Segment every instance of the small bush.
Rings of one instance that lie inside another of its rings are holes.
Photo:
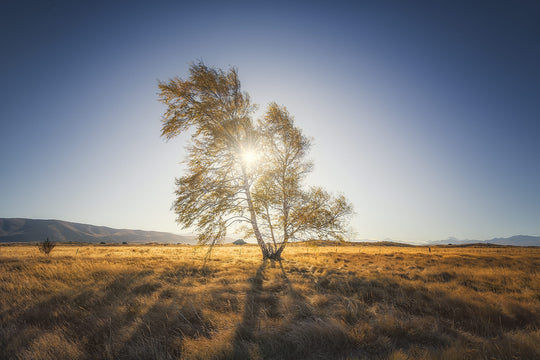
[[[56,245],[55,243],[49,240],[49,238],[46,239],[46,240],[40,243],[38,243],[38,247],[39,251],[45,254],[45,255],[49,255],[52,250]]]

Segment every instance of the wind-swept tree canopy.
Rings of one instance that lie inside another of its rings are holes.
[[[191,140],[188,146],[187,171],[185,175],[176,179],[176,199],[174,206],[178,223],[185,227],[196,227],[199,243],[213,245],[223,239],[229,227],[238,223],[247,223],[265,258],[279,258],[288,242],[292,240],[319,238],[342,239],[348,217],[352,212],[352,205],[342,196],[335,198],[321,188],[303,189],[302,184],[305,177],[312,169],[312,164],[306,157],[310,147],[310,140],[302,134],[285,108],[274,103],[269,105],[264,117],[255,124],[253,114],[256,108],[251,102],[248,94],[241,91],[237,70],[233,68],[226,72],[208,67],[202,63],[191,64],[189,80],[174,78],[167,82],[159,82],[160,100],[168,107],[163,117],[162,136],[168,139],[188,130],[192,131]]]

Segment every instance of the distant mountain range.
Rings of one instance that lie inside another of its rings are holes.
[[[495,238],[488,240],[459,240],[455,238],[450,238],[446,240],[442,240],[429,243],[431,244],[436,245],[446,245],[450,244],[455,245],[478,244],[490,244],[501,245],[524,246],[540,246],[540,236],[535,236],[517,235],[512,237],[504,238]]]
[[[60,220],[44,220],[17,218],[0,218],[0,243],[13,242],[40,242],[48,238],[54,242],[115,243],[147,243],[151,242],[166,243],[196,244],[196,238],[192,236],[186,236],[163,232],[122,229],[117,229],[101,226],[69,222]],[[488,244],[522,246],[540,246],[540,236],[532,236],[518,235],[506,238],[494,238],[490,240],[461,240],[454,238],[430,242],[424,245],[449,245]],[[381,244],[396,244],[404,245],[402,242],[386,239]],[[357,240],[354,242],[363,242],[367,244],[373,242],[372,240]]]
[[[540,246],[540,236],[535,236],[518,235],[506,238],[495,238],[488,240],[469,240],[471,239],[462,240],[452,237],[445,240],[431,241],[419,243],[411,243],[417,245],[422,245],[426,246],[433,245],[468,245],[477,244],[490,245],[488,244],[497,245],[524,246]],[[398,240],[386,239],[381,242],[377,240],[361,239],[363,240],[353,240],[357,243],[372,244],[383,244],[397,246],[409,245],[410,243]]]
[[[133,243],[149,243],[147,242],[194,244],[197,240],[192,236],[185,236],[164,232],[121,229],[116,229],[107,227],[76,223],[59,220],[42,220],[18,218],[0,218],[0,243],[11,242],[39,242],[43,241],[48,237],[51,241],[58,242],[73,242],[96,243],[104,242],[109,243],[120,243],[124,242]]]

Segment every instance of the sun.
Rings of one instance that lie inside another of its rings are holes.
[[[253,150],[247,149],[249,150],[244,150],[241,155],[242,160],[246,165],[250,166],[254,165],[258,161],[260,157],[259,153]]]

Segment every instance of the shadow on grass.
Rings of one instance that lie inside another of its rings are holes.
[[[268,264],[268,260],[265,258],[257,270],[255,276],[249,279],[251,283],[250,287],[246,295],[246,300],[244,306],[244,311],[241,323],[238,325],[233,342],[233,358],[238,359],[249,357],[249,342],[253,341],[255,332],[260,329],[260,322],[262,306],[260,299],[261,294],[263,294],[263,288],[264,272]]]
[[[179,359],[182,355],[182,342],[187,337],[194,338],[205,337],[209,338],[214,329],[212,323],[205,318],[201,309],[188,299],[176,297],[166,290],[159,294],[158,298],[148,310],[143,315],[139,316],[129,338],[113,352],[113,358],[118,359]]]
[[[249,279],[251,285],[246,295],[242,321],[237,327],[233,340],[231,359],[240,359],[256,358],[273,359],[340,358],[351,351],[351,341],[343,328],[332,319],[326,319],[316,316],[312,307],[304,296],[297,292],[289,279],[281,261],[279,261],[280,274],[276,275],[274,270],[274,280],[267,273],[269,260],[264,260],[258,268],[254,277]]]
[[[89,288],[69,289],[59,292],[53,292],[44,300],[36,303],[18,315],[17,322],[24,324],[26,328],[31,328],[38,330],[28,335],[18,334],[16,343],[22,346],[27,345],[43,332],[53,331],[60,328],[69,337],[78,337],[84,333],[84,346],[89,349],[96,350],[95,346],[102,342],[103,334],[109,334],[109,323],[115,323],[121,319],[121,314],[120,310],[131,294],[130,284],[144,280],[148,273],[144,272],[124,272],[115,276],[111,281],[100,281],[100,286]],[[96,278],[102,277],[101,273],[95,273]],[[12,350],[16,352],[17,348]]]
[[[394,351],[409,351],[416,349],[430,349],[437,352],[456,342],[466,343],[475,338],[477,346],[483,342],[488,343],[495,338],[504,338],[506,334],[525,329],[538,329],[539,316],[517,305],[511,312],[477,298],[462,298],[449,291],[428,289],[417,284],[408,285],[388,277],[376,279],[366,279],[332,270],[321,276],[310,278],[309,271],[300,273],[302,277],[312,282],[314,295],[326,300],[319,304],[305,297],[306,292],[296,290],[285,269],[283,263],[279,262],[279,275],[264,261],[250,280],[251,285],[247,293],[242,321],[237,327],[233,341],[232,359],[261,358],[270,359],[345,358],[352,357],[367,358],[388,357]]]
[[[115,272],[99,271],[89,274],[91,286],[64,287],[57,291],[50,290],[25,308],[2,310],[0,314],[0,357],[26,359],[41,349],[43,354],[58,354],[57,359],[67,358],[65,349],[76,346],[81,355],[70,358],[156,359],[181,358],[183,345],[188,343],[187,339],[211,339],[216,333],[211,320],[215,313],[242,315],[231,337],[228,328],[225,350],[214,357],[226,359],[244,359],[253,358],[276,359],[372,358],[387,357],[395,350],[408,350],[413,347],[428,348],[436,350],[475,339],[477,344],[487,343],[523,329],[538,329],[540,316],[517,304],[505,309],[492,302],[482,302],[481,294],[471,299],[461,297],[444,288],[432,289],[404,277],[399,279],[381,276],[373,279],[358,277],[353,273],[331,269],[316,271],[305,266],[298,268],[287,262],[274,264],[268,260],[248,270],[256,272],[249,282],[242,307],[244,284],[234,288],[219,280],[219,271],[186,265],[177,266],[158,273],[151,270]],[[194,288],[213,279],[208,289],[200,291],[205,300],[197,304],[197,298],[183,293],[178,288]],[[435,280],[442,283],[455,280],[445,273],[440,273]],[[220,347],[219,339],[204,344]]]
[[[453,337],[460,333],[469,333],[474,336],[489,338],[500,336],[506,332],[516,331],[540,326],[540,316],[522,306],[510,302],[505,307],[483,299],[482,293],[467,297],[441,288],[433,289],[414,283],[400,282],[388,277],[381,277],[377,279],[364,279],[354,276],[347,276],[337,273],[331,273],[312,279],[319,293],[328,296],[335,296],[355,300],[359,308],[365,309],[374,306],[379,309],[379,315],[386,313],[405,317],[428,318],[435,319],[441,331]],[[343,319],[352,325],[369,320],[370,315],[359,311],[353,314],[349,311],[349,316]],[[447,275],[443,273],[438,283],[448,282]],[[396,342],[401,344],[404,337],[396,336]],[[410,342],[414,343],[415,339],[411,337]],[[444,341],[436,345],[445,345]]]
[[[157,274],[152,271],[127,271],[119,273],[96,272],[88,275],[96,280],[91,286],[64,289],[60,291],[51,290],[48,296],[15,314],[0,313],[0,318],[9,318],[12,329],[0,325],[0,358],[39,358],[40,353],[47,358],[70,358],[64,350],[69,347],[77,348],[78,354],[75,358],[90,359],[158,359],[177,358],[181,356],[182,340],[186,337],[208,336],[212,330],[212,324],[203,317],[202,310],[190,299],[182,296],[174,291],[173,285],[182,277],[203,277],[208,275],[207,271],[203,272],[183,266],[173,270],[166,274]]]

